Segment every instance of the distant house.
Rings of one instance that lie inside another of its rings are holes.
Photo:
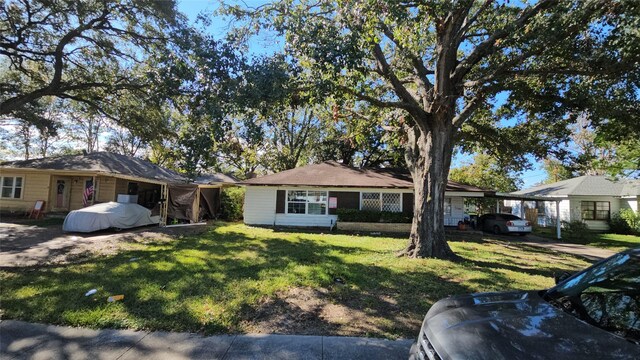
[[[164,221],[169,217],[176,219],[196,221],[205,214],[214,218],[219,209],[219,192],[221,187],[235,183],[235,180],[222,174],[211,175],[197,179],[196,183],[190,183],[187,178],[173,171],[141,159],[108,152],[96,152],[84,155],[70,155],[0,163],[0,212],[21,212],[31,209],[36,201],[45,200],[45,212],[69,212],[95,203],[122,200],[137,203],[150,209]]]
[[[306,227],[329,227],[337,222],[337,209],[347,209],[401,212],[412,216],[414,203],[412,178],[408,172],[391,169],[357,169],[332,161],[310,165],[244,181],[238,184],[246,187],[244,211],[244,223],[254,225],[297,226]],[[454,226],[465,217],[464,210],[464,197],[483,197],[490,192],[476,187],[450,182],[446,185],[445,200],[445,225]]]
[[[640,180],[613,181],[603,176],[581,176],[574,178],[550,184],[542,185],[511,193],[516,196],[537,196],[547,198],[556,198],[559,202],[559,217],[561,221],[584,221],[590,229],[602,231],[608,230],[607,220],[615,213],[622,209],[629,208],[637,212],[640,199]],[[549,218],[554,221],[558,218],[555,201],[538,201],[536,202],[527,202],[524,207],[537,208],[539,216]],[[509,205],[514,206],[514,213],[520,215],[522,211],[516,203],[512,201]]]

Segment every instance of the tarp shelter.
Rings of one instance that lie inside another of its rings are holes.
[[[167,207],[167,217],[173,219],[192,222],[196,222],[206,219],[214,219],[218,217],[220,213],[220,199],[222,188],[236,183],[236,179],[228,175],[222,174],[205,174],[195,179],[194,183],[173,184],[169,184]]]

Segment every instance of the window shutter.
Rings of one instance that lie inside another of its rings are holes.
[[[276,213],[285,213],[286,194],[286,190],[277,190],[276,199]]]

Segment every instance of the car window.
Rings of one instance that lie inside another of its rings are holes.
[[[624,337],[633,342],[640,343],[640,255],[631,253],[623,253],[614,257],[570,278],[548,291],[545,297],[552,304],[591,324],[618,335]]]
[[[522,220],[517,216],[509,214],[504,214],[500,216],[505,220]]]

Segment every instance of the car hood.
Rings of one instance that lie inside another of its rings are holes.
[[[640,347],[612,334],[583,322],[544,301],[537,292],[509,292],[476,294],[443,299],[432,306],[427,315],[423,327],[428,339],[434,348],[443,359],[583,359],[587,358],[634,359],[640,358]]]

